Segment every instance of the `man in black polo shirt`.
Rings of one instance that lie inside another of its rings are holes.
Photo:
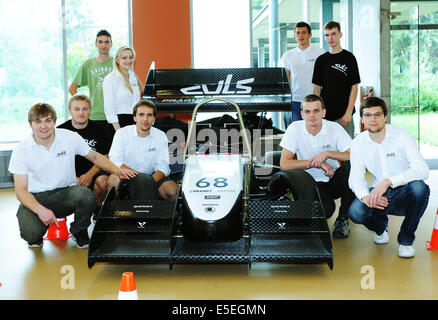
[[[352,138],[354,138],[354,130],[353,115],[355,111],[354,105],[358,94],[358,85],[360,82],[360,77],[356,59],[352,53],[342,48],[340,44],[340,40],[342,36],[339,22],[329,21],[324,27],[324,37],[329,46],[329,51],[321,55],[316,59],[314,69],[312,81],[314,85],[314,94],[320,95],[324,102],[326,107],[326,120],[335,121],[342,125]]]
[[[62,128],[76,132],[85,140],[92,149],[108,157],[109,150],[111,146],[111,137],[106,127],[100,123],[89,119],[91,108],[91,102],[87,95],[80,94],[76,94],[69,100],[69,112],[72,118],[57,127]],[[75,162],[77,184],[90,188],[96,194],[97,200],[97,208],[94,216],[95,218],[106,194],[107,186],[107,182],[109,174],[98,167],[83,157],[76,155]]]

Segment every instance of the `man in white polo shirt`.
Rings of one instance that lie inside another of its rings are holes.
[[[298,22],[294,27],[294,37],[298,45],[297,47],[284,53],[282,57],[282,61],[289,79],[292,95],[292,113],[285,113],[285,123],[286,127],[294,121],[301,120],[301,102],[304,97],[312,93],[313,93],[314,86],[312,82],[312,77],[316,58],[325,52],[323,48],[315,47],[310,45],[310,39],[312,35],[310,25],[305,22]]]
[[[335,199],[341,198],[341,204],[338,217],[335,223],[333,231],[333,238],[347,238],[350,232],[347,214],[349,207],[355,196],[348,186],[348,179],[350,166],[349,161],[349,154],[351,139],[342,126],[337,123],[323,119],[326,111],[323,100],[319,96],[311,94],[305,97],[301,104],[301,113],[303,120],[293,122],[286,131],[279,145],[283,148],[280,163],[281,170],[301,169],[309,173],[314,179],[320,194],[326,217],[330,218],[335,210]],[[342,166],[338,165],[341,160]]]
[[[21,236],[26,241],[30,247],[42,247],[43,236],[47,231],[49,224],[57,222],[57,218],[62,218],[74,213],[74,222],[71,223],[70,230],[74,237],[77,246],[81,248],[88,247],[89,239],[87,231],[92,213],[96,206],[96,198],[92,191],[85,187],[77,185],[75,170],[75,155],[81,155],[101,168],[127,179],[135,176],[135,172],[128,170],[121,170],[102,155],[92,150],[80,135],[68,130],[55,128],[56,118],[56,112],[50,105],[43,103],[38,103],[31,108],[28,114],[28,120],[33,134],[17,146],[12,154],[8,170],[14,175],[15,191],[20,204],[17,214]]]
[[[351,148],[351,171],[349,179],[349,185],[357,197],[350,206],[348,215],[353,222],[362,224],[370,230],[375,232],[374,243],[383,244],[390,242],[387,230],[388,224],[388,214],[405,217],[398,234],[398,256],[408,259],[416,254],[413,245],[418,224],[428,204],[430,190],[428,186],[423,180],[428,179],[429,169],[427,164],[419,151],[415,140],[407,130],[387,124],[387,110],[385,102],[377,97],[369,97],[364,100],[360,107],[361,120],[367,130],[362,132],[353,140]],[[367,169],[372,177],[372,182],[369,188],[365,176]]]
[[[140,100],[133,108],[134,125],[130,125],[117,130],[109,154],[109,159],[121,168],[129,168],[139,173],[137,177],[129,182],[132,197],[136,198],[136,200],[142,199],[155,198],[155,187],[153,196],[146,194],[149,190],[142,190],[146,183],[156,185],[156,189],[159,197],[165,200],[176,200],[178,189],[178,185],[172,180],[168,178],[170,172],[169,161],[168,140],[166,134],[162,131],[153,127],[156,115],[156,108],[154,102],[147,100]],[[118,190],[119,185],[122,181],[115,175],[110,175],[108,182],[108,188],[114,187]]]

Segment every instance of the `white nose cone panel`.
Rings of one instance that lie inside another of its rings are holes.
[[[196,218],[207,221],[214,221],[224,218],[231,210],[238,199],[240,193],[243,189],[244,171],[244,159],[238,155],[214,154],[216,155],[194,155],[189,157],[185,162],[185,169],[182,184],[182,191],[191,212]]]

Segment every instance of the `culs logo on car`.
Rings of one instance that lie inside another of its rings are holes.
[[[142,229],[146,228],[145,227],[146,222],[138,222],[138,226],[139,224],[138,228]]]
[[[210,91],[206,84],[198,85],[186,87],[179,90],[186,95],[217,95],[221,93],[226,95],[239,94],[248,94],[252,91],[252,87],[244,85],[254,83],[254,78],[251,78],[237,81],[235,90],[230,90],[231,82],[233,74],[228,74],[225,81],[221,79],[217,84],[215,90]]]

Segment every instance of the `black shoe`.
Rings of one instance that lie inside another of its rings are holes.
[[[333,236],[335,238],[346,238],[348,237],[350,232],[350,228],[348,220],[348,218],[344,217],[340,218],[337,218],[334,225]]]
[[[73,237],[76,242],[76,246],[79,248],[88,248],[90,240],[88,235],[88,231],[85,229],[73,234]]]
[[[29,243],[28,241],[28,247],[31,248],[38,248],[43,246],[43,239],[41,239],[33,243]]]

